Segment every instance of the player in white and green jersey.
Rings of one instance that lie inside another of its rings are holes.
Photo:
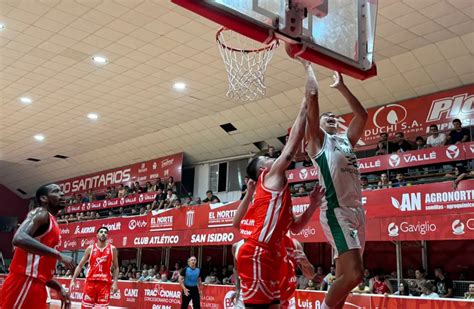
[[[306,137],[308,143],[307,151],[313,163],[318,169],[319,180],[322,187],[327,191],[321,207],[320,220],[326,237],[336,251],[336,280],[326,296],[322,309],[331,308],[343,308],[345,300],[352,289],[360,283],[363,277],[363,267],[362,256],[365,240],[365,215],[361,200],[360,176],[356,159],[353,149],[363,132],[367,118],[367,113],[365,109],[345,85],[341,75],[336,72],[334,76],[334,82],[331,87],[337,89],[346,99],[354,115],[346,134],[337,135],[337,121],[334,113],[325,113],[319,114],[319,106],[315,104],[309,107]]]

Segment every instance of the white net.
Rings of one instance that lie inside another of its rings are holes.
[[[261,43],[253,40],[226,28],[223,28],[217,32],[216,40],[228,74],[229,88],[227,94],[231,99],[242,101],[250,101],[258,99],[265,95],[266,89],[264,77],[267,66],[272,57],[274,49],[279,45],[277,39],[273,40],[268,44]]]

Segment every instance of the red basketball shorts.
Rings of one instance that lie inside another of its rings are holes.
[[[237,261],[237,269],[241,282],[241,291],[243,298],[245,304],[268,304],[278,302],[280,298],[281,265],[282,265],[284,256],[287,253],[278,246],[274,247],[267,247],[251,241],[246,241],[241,247],[238,252]]]
[[[82,304],[82,308],[103,307],[108,306],[110,297],[111,283],[103,281],[92,281],[86,280],[83,292]]]
[[[45,283],[35,278],[12,273],[8,275],[3,284],[1,295],[0,306],[2,309],[25,308],[39,308],[43,309],[47,307],[46,301],[47,297],[46,287]]]

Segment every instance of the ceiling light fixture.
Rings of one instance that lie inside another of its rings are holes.
[[[174,89],[179,90],[184,90],[186,88],[186,84],[182,82],[176,82],[173,86]]]
[[[108,59],[102,56],[93,56],[92,59],[95,63],[99,65],[103,65],[108,63]]]
[[[97,115],[99,114],[94,113],[90,113],[86,115],[88,116],[87,117],[92,120],[97,120],[99,116]]]
[[[34,136],[34,139],[38,141],[43,141],[45,138],[45,136],[41,134],[38,134]]]
[[[21,103],[26,104],[30,104],[32,103],[32,99],[28,97],[21,97],[20,99]]]
[[[0,31],[2,31],[6,28],[5,24],[1,23],[0,24]]]

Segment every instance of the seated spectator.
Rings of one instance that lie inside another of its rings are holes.
[[[158,191],[160,189],[163,193],[165,190],[165,186],[160,177],[159,176],[156,180],[154,187],[154,190],[152,191]]]
[[[378,188],[381,189],[387,188],[391,188],[392,184],[392,183],[389,179],[386,173],[382,173],[380,177],[380,179],[378,183]]]
[[[330,269],[330,273],[329,273],[325,276],[321,285],[321,290],[324,290],[329,291],[329,290],[336,279],[336,269],[335,265],[332,265]]]
[[[465,170],[464,166],[455,166],[454,169],[454,173],[452,174],[449,173],[445,175],[445,177],[450,179],[455,178],[453,182],[453,190],[456,190],[459,183],[460,182],[464,179],[469,176],[466,169]]]
[[[119,272],[118,279],[121,280],[126,280],[130,279],[122,272]]]
[[[364,270],[364,274],[363,279],[364,283],[366,286],[370,286],[370,281],[372,278],[372,276],[369,269],[365,268]]]
[[[82,195],[81,202],[82,203],[89,203],[90,201],[89,197],[87,196],[89,195],[84,195],[83,197]]]
[[[166,185],[166,189],[169,190],[170,190],[171,188],[172,192],[176,192],[177,188],[176,184],[173,177],[171,176],[169,176],[168,181]]]
[[[405,180],[405,175],[401,172],[400,172],[396,174],[396,180],[392,183],[392,187],[401,187],[409,185],[412,185]]]
[[[407,271],[407,277],[405,278],[410,279],[415,279],[415,270],[411,268],[408,268]]]
[[[314,280],[308,280],[307,286],[306,286],[305,290],[316,290],[316,287],[313,281]]]
[[[132,183],[131,181],[130,186],[128,190],[128,194],[131,195],[138,193],[138,189],[133,181]]]
[[[351,293],[358,294],[370,294],[371,292],[369,287],[365,285],[364,281],[360,281],[362,282],[352,290]]]
[[[194,205],[199,205],[203,204],[203,203],[200,197],[197,197],[194,202]]]
[[[447,138],[447,144],[457,144],[467,142],[471,141],[470,140],[470,133],[469,129],[465,128],[462,128],[462,124],[460,120],[461,119],[454,119],[452,123],[453,123],[454,129],[450,131],[450,132]]]
[[[111,210],[109,210],[108,213],[108,217],[114,217],[115,216],[113,211]]]
[[[124,211],[123,207],[119,207],[117,210],[117,215],[120,216],[124,215]]]
[[[147,191],[142,187],[138,181],[136,181],[135,184],[136,192],[138,193],[142,193]]]
[[[415,280],[410,282],[409,285],[410,290],[411,292],[414,296],[418,296],[421,295],[422,291],[423,284],[426,282],[425,276],[426,274],[424,270],[425,269],[417,269],[415,272]]]
[[[361,176],[360,178],[360,182],[362,191],[368,190],[372,190],[371,186],[369,184],[368,178],[365,176]]]
[[[228,270],[227,272],[227,267],[223,266],[225,267],[222,267],[221,271],[218,276],[219,281],[223,282],[225,278],[229,277]]]
[[[87,192],[87,196],[89,200],[89,202],[97,201],[96,200],[96,196],[92,191],[92,189],[89,189]]]
[[[143,274],[143,272],[137,271],[134,277],[133,277],[133,281],[140,281],[140,282],[143,282],[145,277],[143,277],[142,273]],[[142,277],[144,278],[142,279]],[[140,280],[141,278],[142,280]]]
[[[400,283],[399,288],[398,286],[398,291],[397,291],[392,295],[409,296],[413,296],[410,292],[410,290],[407,281],[403,280]]]
[[[184,201],[183,206],[193,206],[194,204],[193,199],[192,201],[192,197],[188,196],[185,199],[185,203]]]
[[[144,281],[147,282],[157,281],[157,277],[156,277],[154,269],[149,269],[147,272],[147,276],[146,276]]]
[[[241,188],[241,195],[240,200],[244,200],[243,199],[247,191],[247,187],[248,181],[249,180],[248,176],[245,176],[244,178],[244,182]]]
[[[413,147],[412,146],[404,137],[404,133],[402,132],[398,132],[395,134],[395,138],[394,151],[399,152],[404,152],[412,150]]]
[[[168,279],[168,278],[167,274],[162,274],[160,277],[160,279],[158,281],[163,283],[170,282]]]
[[[440,296],[436,293],[434,291],[435,287],[434,286],[431,282],[427,281],[425,281],[422,287],[422,293],[420,296],[420,298],[440,298]]]
[[[324,270],[322,266],[317,266],[316,269],[315,274],[312,280],[316,288],[316,290],[320,290],[321,288],[321,286],[325,276],[324,275]]]
[[[415,150],[420,150],[426,148],[426,146],[424,138],[421,136],[417,136],[415,140]]]
[[[469,289],[464,295],[464,299],[467,299],[474,300],[474,283],[470,283],[469,285]]]
[[[389,280],[387,279],[382,270],[379,270],[375,272],[375,276],[374,277],[371,281],[370,290],[373,294],[388,295],[393,293],[393,289],[391,284]]]
[[[183,268],[180,261],[179,261],[175,263],[175,269],[172,274],[170,282],[178,282],[179,276]]]
[[[125,196],[126,194],[126,190],[123,184],[120,184],[117,194],[118,195],[116,196],[120,198]]]
[[[387,145],[382,142],[378,142],[376,150],[375,155],[385,155],[389,153],[388,150]]]
[[[302,185],[298,187],[298,192],[294,195],[297,196],[304,196],[308,195],[307,190],[306,192],[306,187],[303,185]]]
[[[134,194],[134,190],[130,190],[132,189],[127,185],[125,187],[125,194],[124,196],[126,197],[130,195]]]
[[[145,189],[144,187],[144,192],[150,192],[154,191],[151,182],[146,182]]]
[[[169,277],[169,271],[168,271],[166,266],[163,264],[159,266],[161,267],[160,268],[158,273],[160,276],[164,274],[168,277]]]
[[[218,280],[216,273],[216,272],[213,271],[207,276],[206,277],[204,283],[209,284],[218,284],[222,283]]]
[[[436,290],[438,294],[441,298],[452,298],[454,289],[453,282],[451,279],[447,278],[445,273],[443,269],[441,268],[435,268],[435,279],[434,284],[436,288]]]
[[[445,145],[447,140],[446,135],[443,133],[439,133],[437,125],[431,125],[430,128],[430,134],[427,139],[426,144],[427,147],[437,147]]]
[[[112,189],[111,187],[107,187],[105,198],[106,199],[111,199],[112,197]]]
[[[100,218],[100,214],[97,212],[95,212],[94,215],[94,219],[99,219]]]
[[[393,143],[388,141],[388,133],[382,132],[384,133],[380,133],[380,139],[377,145],[376,152],[377,155],[377,151],[378,151],[382,152],[378,154],[383,154],[392,153],[394,150],[394,145]]]
[[[204,203],[210,203],[214,200],[218,200],[216,201],[220,202],[219,198],[213,194],[212,190],[208,190],[206,193],[206,198],[203,200],[201,201]]]
[[[183,206],[181,203],[181,201],[178,197],[177,199],[173,201],[172,207],[175,208],[179,208]]]
[[[139,215],[146,215],[146,213],[147,215],[146,208],[142,206],[143,207],[140,207]]]
[[[164,203],[166,199],[166,194],[164,194],[160,187],[159,189],[158,187],[154,202],[152,204],[152,210],[159,209],[163,209],[164,207]]]
[[[268,149],[264,156],[266,156],[272,158],[278,158],[280,154],[279,153],[275,151],[275,147],[271,145],[270,146],[269,144]]]
[[[171,190],[173,189],[168,189],[167,192],[166,199],[170,205],[173,205],[174,202],[177,198],[176,193],[175,195],[173,191]]]

